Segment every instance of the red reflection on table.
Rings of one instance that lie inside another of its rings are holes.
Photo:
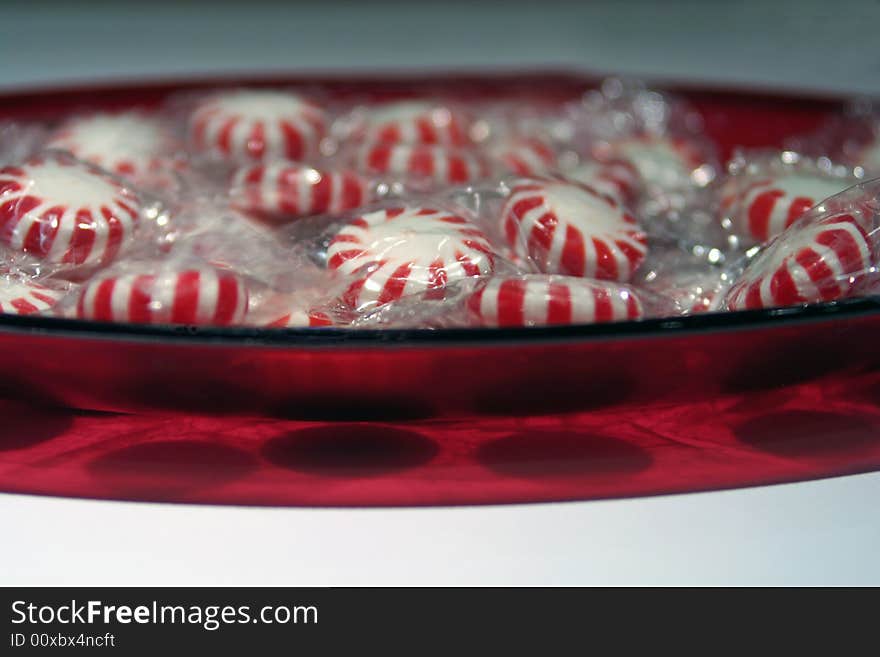
[[[13,402],[0,402],[6,421],[0,429],[0,489],[5,491],[113,499],[230,504],[337,506],[482,504],[607,498],[705,490],[800,480],[880,469],[880,374],[865,374],[860,377],[833,379],[768,391],[725,396],[703,403],[601,409],[583,413],[526,417],[494,417],[457,421],[343,422],[111,414],[35,409]]]

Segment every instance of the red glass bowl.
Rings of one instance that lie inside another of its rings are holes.
[[[115,325],[42,318],[0,317],[0,356],[5,364],[0,395],[69,407],[121,411],[174,411],[309,418],[314,416],[359,418],[440,417],[575,412],[600,406],[705,399],[758,382],[792,378],[800,380],[874,366],[880,314],[876,298],[802,308],[700,316],[593,326],[499,330],[398,331],[215,329]],[[315,89],[336,98],[372,96],[384,98],[428,92],[466,98],[510,98],[532,103],[574,98],[594,84],[592,79],[571,75],[539,74],[528,76],[436,76],[432,78],[224,80],[223,84],[299,85]],[[840,105],[834,101],[706,90],[676,89],[703,114],[707,132],[725,157],[733,146],[779,146],[786,137],[813,129]],[[214,81],[27,92],[0,96],[0,118],[48,118],[87,107],[112,108],[156,106],[172,93],[219,85]]]
[[[115,325],[47,318],[0,316],[0,393],[9,422],[0,431],[0,489],[111,498],[267,504],[435,504],[580,499],[691,490],[784,481],[875,469],[880,463],[878,384],[880,305],[875,297],[805,307],[574,327],[426,331],[276,330]],[[228,84],[305,85],[337,97],[370,96],[385,98],[427,92],[470,98],[568,99],[593,86],[592,79],[574,75],[537,74],[403,78],[317,78],[205,81],[25,92],[0,96],[0,118],[49,118],[75,109],[155,106],[173,92]],[[841,105],[835,100],[677,87],[703,115],[707,131],[725,157],[734,145],[779,147],[787,137],[814,129]],[[45,411],[47,407],[136,413],[123,415],[71,410]]]

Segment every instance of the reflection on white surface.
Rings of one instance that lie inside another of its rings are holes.
[[[0,584],[9,585],[267,585],[714,584],[880,584],[880,510],[880,473],[813,482],[724,492],[603,502],[436,509],[331,510],[212,507],[84,501],[9,495],[0,496],[0,525],[5,529],[0,548]]]

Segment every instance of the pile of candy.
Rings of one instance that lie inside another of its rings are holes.
[[[164,110],[80,113],[50,125],[0,124],[0,312],[135,323],[275,327],[480,327],[592,323],[826,302],[872,293],[878,287],[880,183],[862,182],[880,173],[880,119],[870,108],[854,107],[815,135],[804,136],[779,153],[738,151],[728,163],[719,162],[696,114],[679,100],[640,85],[611,80],[576,101],[539,107],[430,98],[342,104],[291,89],[227,89],[172,98]]]

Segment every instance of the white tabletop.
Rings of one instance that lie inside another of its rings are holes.
[[[234,584],[245,585],[440,584],[725,584],[880,584],[880,473],[806,483],[734,491],[619,501],[451,509],[347,510],[239,508],[104,502],[0,494],[0,584]],[[561,67],[762,86],[880,93],[873,53],[879,5],[818,0],[734,3],[654,2],[600,3],[546,2],[467,3],[456,0],[428,0],[416,4],[390,1],[289,3],[55,2],[5,3],[0,51],[0,89],[84,80],[250,71]]]
[[[0,582],[11,585],[395,585],[738,584],[880,584],[880,512],[880,473],[803,483],[714,493],[599,502],[430,509],[302,509],[219,507],[87,501],[8,495],[0,496],[0,524],[5,530],[0,546]]]

